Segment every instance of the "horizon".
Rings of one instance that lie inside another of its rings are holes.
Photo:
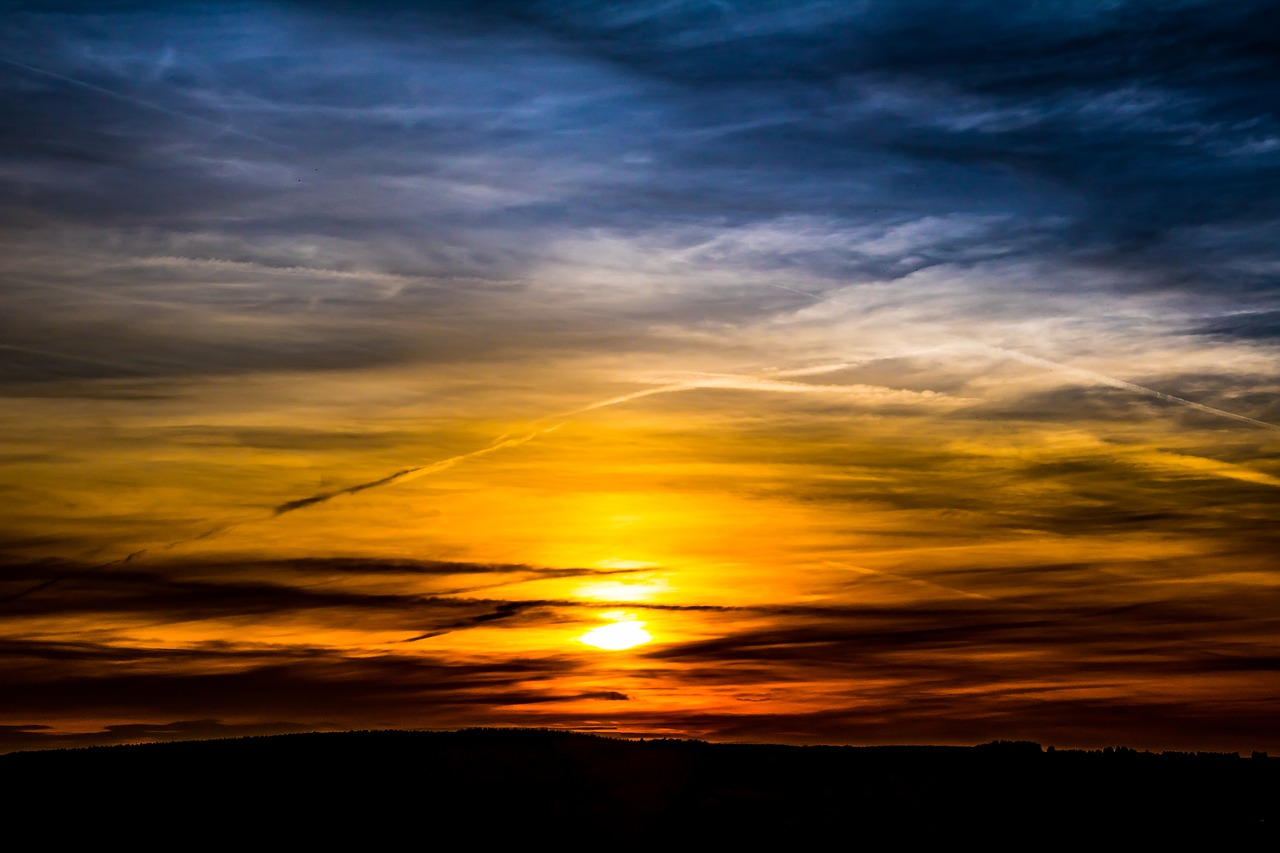
[[[548,728],[742,743],[965,746],[1006,739],[1085,749],[1280,753],[1280,105],[1280,11],[1270,2],[944,3],[939,0],[398,3],[4,2],[0,49],[0,435],[0,749],[354,729]]]
[[[596,731],[538,726],[469,726],[458,728],[384,728],[282,731],[259,734],[203,734],[198,736],[156,740],[131,740],[105,741],[91,734],[57,736],[25,748],[0,751],[0,755],[49,751],[82,751],[102,748],[194,744],[332,735],[341,736],[389,734],[394,735],[524,735],[528,734],[577,736],[635,743],[669,743],[714,746],[808,748],[846,750],[1020,750],[1032,747],[1040,754],[1072,753],[1191,757],[1238,758],[1254,761],[1274,758],[1264,751],[1252,750],[1248,754],[1233,751],[1189,750],[1139,750],[1119,743],[1096,747],[1063,747],[1026,740],[997,739],[970,744],[892,743],[873,744],[825,742],[821,743],[791,743],[756,741],[722,741],[635,732]]]

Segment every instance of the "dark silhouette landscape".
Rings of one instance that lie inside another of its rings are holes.
[[[972,747],[915,746],[863,747],[716,744],[693,740],[628,740],[549,730],[471,729],[452,732],[364,731],[23,752],[0,756],[0,771],[11,816],[46,828],[52,838],[128,836],[138,839],[183,834],[268,841],[376,844],[380,840],[461,838],[485,848],[486,841],[562,837],[569,846],[611,846],[694,837],[747,843],[771,840],[832,839],[847,847],[872,839],[911,841],[951,839],[1044,843],[1065,839],[1169,839],[1211,835],[1229,847],[1270,837],[1280,817],[1280,760],[1263,755],[1044,749],[1036,743],[1000,741]]]

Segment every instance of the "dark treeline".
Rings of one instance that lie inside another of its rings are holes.
[[[1272,837],[1280,820],[1280,759],[1216,753],[1152,753],[1129,750],[1045,750],[1031,742],[996,742],[976,747],[811,747],[706,743],[686,740],[627,740],[551,731],[477,729],[457,732],[361,732],[299,735],[16,753],[0,756],[0,775],[11,832],[23,824],[36,829],[47,843],[116,837],[178,844],[215,839],[263,844],[342,843],[365,849],[407,840],[416,845],[467,844],[484,848],[495,841],[557,840],[573,849],[688,840],[758,843],[833,840],[843,848],[869,842],[963,839],[1034,846],[1064,840],[1164,839],[1214,836],[1225,846]]]

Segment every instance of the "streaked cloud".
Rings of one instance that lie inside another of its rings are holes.
[[[320,728],[505,724],[758,740],[961,743],[1009,737],[1082,745],[1279,750],[1276,715],[1277,356],[1280,120],[1275,101],[1274,3],[1105,3],[590,3],[544,3],[6,4],[0,44],[0,684],[18,699],[0,715],[4,748]],[[611,611],[631,613],[654,639],[630,650],[602,653],[576,641]]]

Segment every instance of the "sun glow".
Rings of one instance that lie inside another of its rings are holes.
[[[604,619],[611,619],[613,623],[592,629],[578,638],[580,642],[600,649],[613,651],[627,649],[650,642],[654,637],[644,629],[644,623],[637,620],[629,614],[613,611],[602,615]]]
[[[573,596],[581,598],[588,598],[605,601],[628,602],[645,601],[670,590],[670,585],[663,579],[649,581],[631,582],[606,581],[583,584],[574,589]]]

